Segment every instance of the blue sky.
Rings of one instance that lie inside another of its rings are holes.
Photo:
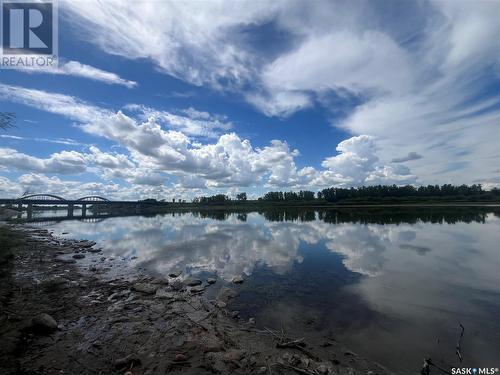
[[[0,70],[0,110],[17,113],[16,127],[0,133],[0,195],[17,196],[25,191],[55,193],[69,197],[93,193],[113,198],[185,198],[222,192],[231,195],[243,190],[256,197],[266,190],[305,189],[317,190],[332,186],[353,186],[377,184],[481,183],[487,187],[499,186],[500,112],[500,48],[497,37],[500,33],[500,1],[337,2],[331,1],[222,2],[192,2],[115,1],[59,1],[59,68],[46,71]]]

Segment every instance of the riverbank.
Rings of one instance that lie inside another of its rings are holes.
[[[109,374],[163,374],[173,372],[192,374],[214,373],[229,374],[389,374],[384,368],[361,357],[346,349],[332,337],[296,337],[293,332],[276,331],[269,328],[257,329],[254,320],[242,321],[237,313],[228,309],[228,301],[238,293],[239,284],[222,288],[215,300],[208,300],[204,294],[214,280],[196,280],[185,278],[172,269],[172,277],[156,278],[133,272],[111,279],[112,272],[118,265],[91,242],[57,238],[46,230],[12,226],[2,228],[13,241],[9,246],[13,255],[1,264],[0,297],[1,304],[0,359],[2,374]]]

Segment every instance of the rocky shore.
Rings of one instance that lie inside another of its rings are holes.
[[[92,241],[57,238],[46,230],[25,227],[3,226],[17,240],[11,251],[11,255],[1,262],[0,277],[0,374],[160,374],[173,373],[196,374],[357,374],[370,375],[391,373],[381,366],[363,358],[348,350],[333,338],[309,337],[295,337],[293,332],[276,331],[269,327],[257,329],[255,320],[242,321],[237,314],[229,309],[231,299],[237,296],[240,280],[234,280],[230,287],[223,287],[214,299],[208,300],[205,292],[218,281],[214,279],[201,280],[184,277],[180,271],[174,269],[162,279],[134,273],[112,279],[112,264],[105,262],[106,256]]]

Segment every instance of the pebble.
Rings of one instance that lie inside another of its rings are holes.
[[[223,287],[220,291],[216,299],[222,302],[227,303],[230,299],[235,298],[238,294],[236,290],[227,287]]]
[[[178,271],[174,271],[170,273],[169,272],[169,277],[174,278],[175,278],[181,275],[182,271],[180,270],[176,270]]]
[[[193,293],[200,293],[204,291],[205,289],[205,287],[201,285],[197,285],[199,286],[195,286],[190,289],[190,292]]]
[[[138,284],[134,284],[131,289],[134,291],[146,294],[153,294],[157,291],[158,287],[159,286],[147,283],[136,283]]]
[[[267,367],[263,366],[259,368],[257,372],[259,374],[266,374],[268,371]]]
[[[192,278],[188,278],[184,280],[184,284],[191,287],[193,286],[197,286],[202,284],[202,281],[200,279]]]
[[[207,278],[207,283],[211,285],[211,284],[215,284],[216,283],[216,279],[214,278]]]
[[[38,315],[32,319],[32,327],[39,331],[46,333],[55,331],[58,329],[58,325],[54,318],[46,313],[43,313]]]
[[[320,365],[319,365],[316,371],[319,374],[323,374],[321,375],[328,374],[328,369],[326,365],[322,364]]]
[[[244,281],[242,277],[241,276],[237,276],[233,278],[232,281],[233,283],[238,284],[242,284]]]
[[[72,257],[75,259],[81,259],[85,258],[85,255],[80,253],[76,254],[75,253]]]
[[[136,356],[132,354],[128,355],[128,356],[115,360],[114,364],[117,369],[126,367],[130,367],[132,365],[138,365],[141,363],[140,359]]]
[[[177,362],[184,362],[188,360],[186,359],[188,359],[186,355],[181,353],[177,353],[175,356],[174,361]]]

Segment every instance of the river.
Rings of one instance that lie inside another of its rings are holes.
[[[184,275],[218,278],[217,288],[229,283],[236,276],[243,276],[242,292],[230,306],[244,318],[255,317],[258,326],[286,330],[298,337],[303,333],[321,335],[325,341],[338,340],[359,354],[376,361],[399,373],[416,373],[425,357],[443,365],[462,367],[500,367],[500,216],[498,208],[401,208],[379,209],[309,210],[293,210],[235,213],[216,211],[174,213],[145,216],[114,217],[101,220],[69,220],[37,223],[61,236],[94,240],[103,248],[103,255],[120,261],[123,268],[134,267],[152,275],[165,275],[174,270],[182,270]],[[466,328],[460,344],[463,363],[459,363],[455,350],[461,329],[460,323]]]

